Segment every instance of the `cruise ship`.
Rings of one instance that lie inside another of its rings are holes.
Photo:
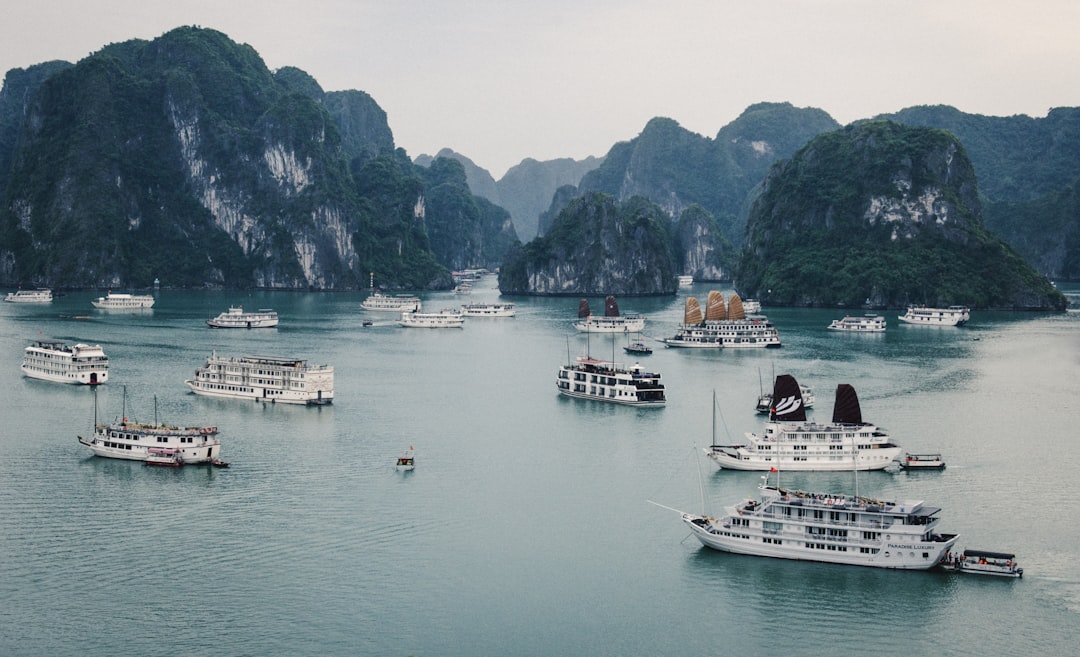
[[[684,313],[684,320],[673,337],[661,339],[667,346],[681,348],[777,348],[781,346],[778,330],[762,315],[747,315],[738,294],[732,294],[726,306],[721,294],[714,290],[708,294],[706,312],[702,313],[699,302],[693,297],[687,298]]]
[[[87,447],[97,456],[109,458],[150,462],[172,465],[215,463],[219,462],[221,448],[217,427],[175,427],[163,424],[150,424],[130,423],[125,419],[109,424],[95,424],[95,432],[89,441],[78,435],[78,442]]]
[[[377,291],[368,296],[360,305],[365,310],[375,312],[387,312],[400,313],[408,311],[411,312],[417,312],[421,310],[421,301],[418,296],[405,294],[397,295],[385,295]]]
[[[207,325],[213,328],[267,328],[279,326],[278,313],[270,309],[260,309],[254,312],[245,312],[241,306],[233,306],[215,318],[207,320]]]
[[[855,495],[813,493],[780,488],[778,471],[776,485],[769,485],[767,474],[759,487],[760,499],[747,498],[727,508],[719,518],[681,512],[682,519],[702,545],[716,550],[748,555],[894,569],[926,570],[940,564],[960,536],[937,532],[940,508],[927,505],[923,500],[886,501]]]
[[[4,301],[16,303],[50,303],[53,299],[53,295],[51,289],[38,289],[34,290],[18,290],[14,292],[6,293]]]
[[[464,315],[459,311],[447,309],[436,312],[404,312],[398,323],[401,327],[414,328],[462,328],[464,324]]]
[[[304,359],[256,356],[228,357],[218,356],[215,350],[204,365],[197,369],[193,378],[184,382],[195,394],[219,397],[247,399],[264,402],[309,405],[324,405],[332,403],[334,394],[334,369],[327,365],[310,365]]]
[[[846,315],[841,319],[832,321],[826,328],[833,330],[849,332],[874,332],[878,333],[886,331],[886,321],[884,317],[876,314],[867,314],[861,317],[855,317]]]
[[[900,321],[917,325],[940,326],[963,326],[970,318],[970,311],[968,307],[955,305],[947,308],[930,308],[923,306],[909,306],[904,314],[897,317]]]
[[[808,423],[798,383],[792,375],[777,376],[773,392],[774,403],[763,434],[746,433],[746,443],[737,445],[710,445],[704,451],[719,467],[732,470],[829,471],[884,470],[901,454],[903,448],[892,443],[884,430],[872,424],[863,422],[857,394],[850,384],[838,384],[831,424]]]
[[[21,369],[25,376],[59,383],[93,385],[105,383],[108,379],[109,360],[100,345],[90,346],[82,343],[69,346],[62,342],[48,341],[38,341],[25,348]]]
[[[116,293],[108,292],[105,297],[99,297],[91,302],[94,307],[99,309],[114,310],[126,310],[147,309],[152,307],[155,302],[155,298],[151,295],[136,295],[124,293]]]
[[[473,303],[462,305],[461,310],[462,314],[467,317],[513,317],[517,314],[513,303]]]
[[[618,305],[614,296],[606,296],[604,316],[592,315],[587,299],[580,299],[578,313],[579,321],[574,324],[577,330],[583,332],[616,333],[631,333],[643,331],[645,324],[645,317],[632,313],[624,315],[620,314]]]
[[[588,357],[579,357],[574,364],[562,365],[558,370],[556,383],[559,393],[565,396],[611,403],[636,406],[661,406],[666,403],[665,388],[660,374],[647,372],[639,363],[627,369],[614,362],[598,360]]]

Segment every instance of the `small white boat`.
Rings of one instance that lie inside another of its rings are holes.
[[[694,281],[692,275],[679,275],[677,278],[679,287],[684,288],[692,287]]]
[[[398,457],[395,466],[398,471],[411,471],[415,469],[415,450],[411,445],[402,455]]]
[[[827,328],[831,330],[850,332],[884,332],[886,329],[886,321],[884,317],[874,314],[867,314],[861,317],[844,316],[842,319],[832,321]]]
[[[414,295],[401,294],[397,295],[385,295],[376,291],[369,296],[361,303],[361,307],[365,310],[373,312],[390,312],[399,313],[409,311],[420,311],[421,307],[421,301],[419,297]]]
[[[760,301],[755,299],[748,299],[742,299],[743,308],[744,312],[748,315],[758,314],[761,313],[762,305]]]
[[[966,549],[957,554],[947,554],[941,565],[944,569],[962,573],[985,575],[1014,578],[1022,578],[1023,570],[1017,562],[1014,554],[1010,553],[970,549]]]
[[[513,317],[517,314],[513,303],[474,303],[463,305],[461,309],[462,314],[467,317]]]
[[[241,306],[233,306],[215,318],[207,320],[207,325],[212,328],[268,328],[278,326],[279,322],[278,314],[271,309],[260,309],[254,312],[245,312]]]
[[[106,310],[127,310],[150,309],[154,304],[156,299],[151,295],[136,295],[124,293],[116,293],[108,292],[106,297],[99,297],[91,302],[95,308]]]
[[[905,314],[898,316],[899,320],[910,324],[934,326],[963,326],[970,318],[970,309],[964,306],[954,305],[947,308],[930,308],[923,306],[909,306]]]
[[[583,332],[616,333],[634,333],[644,331],[645,318],[637,314],[632,314],[621,315],[615,298],[609,295],[605,301],[605,310],[604,315],[598,316],[591,313],[587,299],[580,299],[578,313],[579,321],[574,324],[577,330]]]
[[[62,342],[46,341],[38,341],[25,348],[21,369],[25,376],[59,383],[93,385],[105,383],[108,379],[109,360],[100,345],[77,344],[70,346]]]
[[[5,297],[4,301],[16,303],[50,303],[53,299],[51,289],[38,289],[36,290],[20,290],[8,293]]]
[[[401,327],[418,328],[462,328],[464,323],[464,316],[461,312],[450,309],[444,309],[437,312],[404,312],[398,323]]]
[[[937,453],[925,454],[909,454],[904,455],[899,461],[900,468],[906,470],[940,470],[945,469],[946,465],[941,454]]]

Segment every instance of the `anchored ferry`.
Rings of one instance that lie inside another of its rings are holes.
[[[51,289],[38,289],[36,290],[18,290],[14,292],[10,292],[6,294],[4,301],[16,303],[49,303],[53,301],[53,297]]]
[[[334,369],[327,365],[309,365],[306,360],[258,356],[244,356],[237,358],[218,357],[215,350],[204,365],[197,369],[193,378],[184,382],[195,394],[220,397],[248,399],[265,402],[310,405],[324,405],[332,403],[334,394]]]
[[[779,348],[781,343],[777,329],[762,315],[747,315],[738,294],[732,294],[726,306],[721,294],[714,290],[708,294],[706,311],[703,315],[697,298],[689,297],[686,301],[683,323],[672,337],[661,340],[669,347],[688,348]]]
[[[963,326],[970,318],[970,311],[968,307],[955,305],[947,308],[929,308],[921,306],[909,306],[905,314],[898,316],[899,320],[910,324],[936,326]]]
[[[254,312],[245,312],[241,306],[233,306],[215,318],[207,320],[207,325],[212,328],[268,328],[278,326],[279,322],[278,313],[270,309],[260,309]]]
[[[565,396],[626,405],[641,406],[661,406],[666,403],[665,388],[660,374],[647,372],[639,363],[628,369],[622,368],[618,363],[593,359],[589,357],[579,357],[574,364],[562,365],[558,370],[556,383],[559,393]]]
[[[146,309],[151,308],[155,302],[153,295],[135,295],[123,293],[114,293],[110,292],[104,297],[99,297],[91,302],[95,308],[107,310],[127,310]]]
[[[34,344],[26,347],[21,367],[23,374],[29,377],[55,382],[73,384],[96,385],[107,382],[109,361],[100,345],[77,344],[70,346],[62,342],[46,341],[36,341]]]

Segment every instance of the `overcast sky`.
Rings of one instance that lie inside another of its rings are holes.
[[[22,0],[6,4],[0,24],[0,72],[59,58],[74,62],[112,42],[154,38],[181,24],[212,28],[254,48],[272,70],[289,64],[307,71],[328,91],[358,89],[369,93],[387,113],[396,144],[413,157],[449,146],[499,177],[520,160],[603,155],[616,142],[634,138],[655,115],[672,118],[689,130],[711,137],[750,105],[762,101],[787,101],[799,107],[820,107],[841,123],[921,104],[948,104],[971,114],[1044,116],[1051,107],[1080,106],[1080,2],[1073,0],[416,0]]]

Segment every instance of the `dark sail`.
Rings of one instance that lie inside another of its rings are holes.
[[[785,374],[776,377],[774,385],[772,406],[770,410],[772,420],[779,421],[805,421],[807,420],[799,385],[793,376]]]
[[[839,384],[837,387],[832,421],[833,423],[850,424],[863,424],[861,410],[857,395],[854,388],[849,384]]]
[[[614,296],[607,296],[605,302],[605,317],[619,317],[619,309]]]
[[[582,298],[579,303],[578,318],[586,318],[591,314],[589,306],[587,299]]]

